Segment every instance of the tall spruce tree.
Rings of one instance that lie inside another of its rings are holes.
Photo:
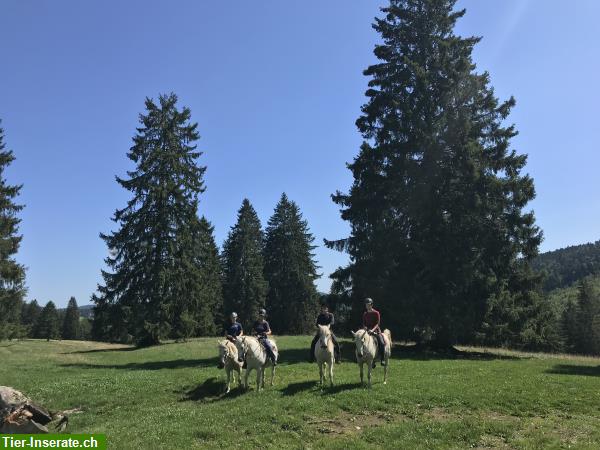
[[[176,94],[160,96],[158,104],[146,98],[146,114],[140,115],[141,126],[134,137],[128,156],[136,165],[135,170],[128,172],[128,179],[117,178],[117,182],[133,194],[125,208],[116,211],[112,220],[119,225],[119,230],[110,234],[100,234],[112,253],[105,261],[111,271],[103,271],[104,284],[98,287],[100,296],[93,299],[98,305],[97,314],[103,325],[95,327],[95,332],[107,333],[114,339],[125,340],[130,335],[138,345],[151,345],[170,335],[178,336],[181,314],[193,308],[192,304],[202,297],[202,286],[196,282],[185,283],[181,280],[197,280],[199,267],[193,261],[193,253],[188,249],[194,241],[194,229],[197,225],[198,197],[204,190],[202,181],[205,168],[197,165],[198,152],[195,143],[199,138],[197,124],[190,122],[191,113],[188,107],[178,110]]]
[[[542,237],[532,214],[523,209],[535,195],[533,179],[521,173],[527,157],[510,149],[510,139],[516,135],[515,127],[503,125],[516,101],[512,98],[501,103],[494,95],[487,73],[476,73],[471,54],[479,38],[457,36],[452,32],[456,22],[466,11],[454,11],[455,0],[391,0],[373,26],[383,39],[374,52],[379,61],[364,72],[370,79],[366,103],[356,124],[364,139],[359,154],[349,166],[355,180],[348,194],[337,192],[332,198],[341,208],[342,218],[351,224],[350,238],[325,242],[331,247],[350,253],[350,265],[333,273],[334,286],[340,294],[349,294],[354,306],[354,320],[359,323],[362,297],[372,297],[383,314],[384,325],[393,327],[403,337],[433,336],[432,344],[446,347],[458,341],[470,340],[487,323],[486,333],[496,325],[488,300],[502,297],[504,305],[512,305],[513,323],[526,324],[528,314],[536,310],[538,280],[528,266],[536,253]]]
[[[221,326],[223,304],[221,280],[221,268],[218,249],[213,236],[214,229],[208,220],[203,217],[193,224],[192,232],[189,236],[189,244],[184,245],[181,250],[188,254],[180,259],[191,267],[180,266],[180,281],[184,292],[196,293],[196,296],[184,297],[177,299],[174,305],[174,338],[183,339],[196,335],[214,335],[217,329],[217,323]]]
[[[259,219],[248,199],[244,199],[241,207],[238,212],[237,223],[232,227],[224,244],[222,253],[223,275],[223,288],[224,306],[226,315],[233,311],[237,312],[243,325],[248,328],[256,318],[259,309],[265,307],[265,301],[268,285],[264,278],[264,263],[263,258],[264,238]]]
[[[596,294],[590,281],[584,278],[579,283],[577,301],[578,305],[576,319],[574,340],[577,344],[576,348],[578,353],[589,354],[596,354],[600,353],[600,324],[598,320],[600,317],[600,296]]]
[[[28,303],[24,303],[22,308],[21,315],[21,323],[28,337],[34,337],[35,330],[35,326],[37,322],[42,309],[39,305],[36,299],[35,299]]]
[[[24,267],[15,261],[14,256],[18,251],[22,236],[18,235],[18,226],[20,221],[16,214],[24,207],[14,202],[23,185],[11,185],[6,182],[6,170],[15,158],[13,152],[5,148],[4,137],[4,131],[0,126],[0,340],[14,337],[19,334],[21,308],[25,291],[24,283],[25,275]]]
[[[60,329],[58,313],[55,304],[51,301],[49,301],[41,312],[36,325],[36,338],[49,340],[54,339],[58,339],[60,336]]]
[[[314,260],[314,238],[309,230],[307,221],[303,219],[297,203],[290,201],[284,192],[275,208],[274,213],[269,220],[266,233],[264,257],[265,261],[265,277],[269,286],[267,297],[267,305],[272,321],[272,327],[277,333],[296,334],[301,334],[313,331],[315,314],[319,297],[315,285],[315,281],[318,277],[316,264]]]
[[[62,334],[61,332],[62,339],[69,340],[75,340],[80,339],[80,316],[78,306],[75,298],[71,297],[68,304],[63,321],[62,328]]]

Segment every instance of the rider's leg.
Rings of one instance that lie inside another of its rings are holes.
[[[271,344],[268,340],[269,339],[263,339],[262,342],[264,346],[268,356],[271,360],[273,364],[274,365],[278,364],[277,363]]]
[[[311,343],[311,345],[309,359],[310,362],[314,362],[315,360],[315,355],[314,357],[315,351],[315,347],[318,340],[318,335],[315,335]]]
[[[336,363],[340,363],[341,361],[341,353],[339,343],[335,335],[332,332],[331,338],[332,336],[332,340],[334,347],[334,355]]]

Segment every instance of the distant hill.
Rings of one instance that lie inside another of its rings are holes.
[[[79,312],[81,317],[89,318],[89,319],[93,318],[93,311],[94,305],[89,304],[91,305],[85,305],[79,306]]]
[[[80,317],[91,319],[93,318],[93,311],[94,305],[90,304],[86,305],[84,305],[78,306]],[[65,312],[67,308],[61,308],[59,309],[58,310],[59,314]]]
[[[570,286],[577,281],[587,276],[591,275],[600,274],[600,240],[593,243],[572,246],[540,254],[534,261],[533,266],[535,270],[545,273],[544,290],[548,292],[560,288],[565,288]]]

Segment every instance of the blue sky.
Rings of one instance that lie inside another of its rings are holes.
[[[83,305],[95,289],[107,250],[97,234],[113,229],[110,217],[129,197],[113,180],[131,167],[126,156],[145,97],[173,91],[192,111],[192,118],[199,123],[201,164],[207,165],[205,194],[201,198],[200,211],[214,224],[217,243],[222,244],[244,197],[250,198],[264,225],[283,190],[299,204],[320,247],[316,251],[323,276],[318,285],[323,292],[329,290],[329,273],[346,262],[346,256],[322,247],[322,239],[347,236],[348,228],[328,196],[338,189],[347,190],[353,180],[345,166],[357,154],[361,139],[355,127],[368,80],[361,73],[373,61],[372,48],[379,38],[370,26],[384,1],[312,0],[297,2],[148,1],[4,0],[0,3],[0,112],[6,143],[18,158],[8,170],[9,182],[25,184],[19,201],[27,205],[21,216],[24,239],[17,259],[27,266],[28,299],[51,300],[62,306],[72,294]],[[510,118],[520,131],[513,148],[530,155],[526,170],[535,178],[537,197],[531,205],[545,234],[542,251],[600,239],[600,189],[596,172],[600,162],[596,136],[600,90],[597,80],[600,69],[600,48],[597,32],[600,2],[587,0],[566,3],[558,0],[459,0],[458,6],[468,8],[456,31],[460,34],[484,36],[474,55],[479,71],[488,70],[499,98],[515,95],[518,104]]]

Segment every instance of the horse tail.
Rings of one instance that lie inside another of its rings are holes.
[[[391,333],[389,329],[385,329],[383,332],[383,333],[387,338],[390,344],[390,347],[392,344],[392,340]]]

